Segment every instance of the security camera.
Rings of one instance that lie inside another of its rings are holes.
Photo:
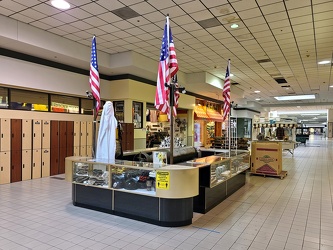
[[[182,94],[185,94],[186,92],[185,88],[183,91],[182,89]]]
[[[86,94],[88,98],[92,98],[92,93],[87,90],[86,89]]]

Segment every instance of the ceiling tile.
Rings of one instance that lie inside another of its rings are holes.
[[[112,25],[122,30],[124,30],[135,27],[133,24],[125,20],[123,20],[121,21],[112,23]]]
[[[106,25],[99,26],[99,29],[103,30],[111,34],[115,34],[113,33],[119,31],[119,28],[114,26],[115,25],[110,24],[106,24]]]
[[[99,26],[105,25],[108,23],[102,19],[99,18],[99,16],[97,17],[92,17],[84,19],[84,23],[85,22],[89,24],[93,24],[93,25],[98,27]]]
[[[39,21],[33,21],[35,22],[31,22],[30,25],[34,26],[43,30],[47,30],[53,27],[50,27],[52,26],[46,24]]]
[[[312,24],[313,19],[312,21],[312,16],[304,16],[300,17],[292,18],[290,20],[292,25],[303,24],[303,23],[307,23],[311,22]]]
[[[24,15],[33,19],[41,19],[46,17],[46,15],[40,12],[30,8],[25,10],[24,10],[19,13],[23,15]]]
[[[151,22],[145,18],[141,16],[137,17],[136,17],[128,19],[126,20],[136,26],[141,25],[150,24]]]
[[[288,12],[289,17],[292,18],[301,16],[312,15],[312,10],[310,6],[305,7],[296,9],[290,10]]]
[[[19,13],[16,13],[11,16],[11,17],[17,20],[25,23],[29,23],[33,21],[35,21],[31,18],[26,16]]]
[[[149,0],[149,4],[150,4],[156,8],[158,10],[162,10],[170,7],[174,5],[174,2],[171,0],[162,0],[164,1],[158,0]],[[169,14],[172,15],[171,11]],[[169,13],[164,13],[167,14]]]
[[[132,35],[136,36],[142,34],[146,33],[145,32],[145,31],[137,27],[133,27],[133,28],[128,29],[125,31]]]
[[[301,1],[285,1],[285,3],[287,7],[288,10],[293,9],[302,8],[300,7],[310,6],[311,4],[311,0],[303,0]]]
[[[132,9],[141,15],[142,15],[156,11],[156,9],[151,5],[151,1],[148,2],[150,3],[146,2],[142,2],[132,5],[131,4],[131,9]]]
[[[79,30],[83,30],[88,29],[93,27],[93,26],[86,22],[82,21],[74,21],[76,22],[72,22],[71,25],[79,29]]]
[[[273,22],[277,21],[284,20],[288,19],[288,17],[286,13],[287,12],[280,12],[276,13],[267,15],[265,15],[265,17],[268,23],[269,22]]]
[[[43,3],[33,7],[33,9],[38,11],[46,15],[50,16],[61,12],[61,11],[55,8],[54,7],[47,4],[46,4]]]
[[[85,31],[81,31],[73,33],[75,35],[83,39],[91,38],[92,36],[93,35]]]
[[[27,7],[32,7],[41,3],[39,2],[41,1],[37,0],[21,1],[22,0],[11,0],[16,3],[21,4]]]
[[[142,41],[140,39],[133,36],[128,37],[124,38],[124,40],[130,43],[135,44],[137,42]]]
[[[122,38],[122,39],[125,38],[129,37],[132,35],[124,31],[121,30],[119,31],[112,32],[112,33],[115,37]]]
[[[11,10],[15,12],[19,12],[27,8],[26,6],[20,3],[12,1],[8,1],[8,0],[6,1],[1,1],[1,7]]]
[[[332,11],[333,9],[333,2],[331,1],[327,2],[321,4],[315,5],[313,7],[313,13],[319,13],[323,12]]]
[[[68,24],[65,25],[59,26],[58,25],[58,29],[66,32],[67,33],[74,33],[79,31],[81,30],[76,27]]]
[[[199,12],[197,11],[205,10],[205,7],[201,2],[197,1],[191,1],[193,2],[183,3],[185,4],[180,4],[180,7],[186,12],[190,14],[190,13]]]
[[[201,30],[202,28],[198,23],[194,23],[193,21],[193,23],[182,25],[182,28],[187,31]]]
[[[52,17],[45,17],[47,18],[40,19],[40,21],[49,25],[53,27],[55,27],[63,25],[64,23],[59,20]]]
[[[69,32],[64,31],[64,30],[57,28],[52,28],[48,30],[50,31],[48,32],[51,32],[60,36],[63,36],[68,34]]]
[[[92,16],[93,15],[89,13],[84,10],[83,10],[79,8],[72,8],[74,9],[70,9],[66,11],[69,14],[81,20]]]
[[[247,10],[251,9],[259,7],[258,6],[255,0],[245,0],[247,1],[242,1],[234,2],[231,4],[234,9],[239,12],[240,11]]]
[[[111,12],[106,12],[108,13],[104,13],[100,15],[98,15],[98,17],[108,23],[112,23],[120,21],[122,21],[122,19],[113,13]]]
[[[68,2],[73,6],[80,6],[85,5],[92,2],[90,1],[92,0],[67,0],[67,2]]]
[[[279,2],[277,3],[271,4],[263,6],[260,8],[262,11],[264,15],[271,14],[278,12],[286,11],[285,6],[283,2]]]
[[[262,14],[259,9],[260,8],[254,8],[256,9],[252,9],[243,11],[239,11],[238,14],[242,20],[245,20],[257,17],[261,17],[262,15]]]
[[[65,13],[66,12],[63,12],[56,14],[52,16],[52,17],[61,21],[65,23],[69,23],[77,21],[78,19],[70,15]]]
[[[115,0],[109,1],[111,0],[98,0],[97,4],[98,4],[110,11],[113,10],[118,9],[124,7],[126,6],[124,4],[119,2],[120,1]]]
[[[230,4],[222,4],[224,5],[220,5],[215,7],[209,8],[209,10],[213,15],[217,17],[226,15],[230,15],[235,13],[235,11]],[[218,2],[216,3],[221,3],[219,2]]]
[[[201,11],[195,12],[189,15],[195,20],[198,21],[204,20],[211,19],[214,17],[208,10],[205,10]]]
[[[290,27],[290,23],[288,18],[287,20],[282,20],[274,22],[270,22],[269,25],[270,28],[273,29],[279,28]]]
[[[85,11],[94,15],[98,15],[108,12],[108,10],[94,2],[93,3],[85,4],[87,5],[82,5],[80,8]]]

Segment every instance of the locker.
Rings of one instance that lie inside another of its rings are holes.
[[[59,174],[59,148],[57,147],[55,148],[51,148],[50,151],[50,175],[55,175]]]
[[[32,149],[32,120],[30,119],[23,119],[22,122],[22,150],[28,150]]]
[[[46,120],[42,121],[42,148],[50,148],[50,121]]]
[[[65,121],[59,121],[59,161],[58,170],[58,174],[62,174],[65,173],[65,160],[67,152],[67,144],[66,146],[67,140],[67,122]]]
[[[20,119],[11,119],[11,150],[22,150],[22,120]]]
[[[80,136],[81,130],[81,123],[79,121],[75,121],[74,124],[74,147],[79,147],[80,145],[80,140],[81,134]]]
[[[55,121],[53,120],[51,121],[50,132],[50,137],[51,135],[50,143],[51,147],[50,148],[50,175],[55,175],[59,174],[59,151],[60,147],[59,142],[59,121]]]
[[[42,149],[42,177],[46,177],[50,176],[50,150],[48,149]]]
[[[74,122],[72,121],[67,121],[67,129],[66,127],[67,133],[67,142],[66,140],[67,151],[66,156],[73,156],[74,140]]]
[[[32,138],[33,142],[33,149],[41,149],[42,147],[42,121],[40,120],[33,120],[33,134]]]
[[[32,166],[32,177],[33,179],[37,178],[41,178],[41,170],[42,160],[41,153],[41,149],[34,149],[32,159],[33,157]]]
[[[81,146],[80,149],[80,156],[86,157],[87,155],[87,151],[86,146]]]
[[[32,156],[32,150],[22,150],[22,181],[31,179],[31,175],[32,169],[31,170]]]
[[[86,153],[87,157],[92,157],[92,146],[88,146],[87,144],[86,149]]]
[[[93,137],[93,122],[89,121],[91,122],[87,122],[86,125],[87,128],[86,133],[86,144],[87,146],[91,146],[92,145]],[[98,135],[96,133],[96,139]]]
[[[3,119],[0,119],[0,131],[1,135],[0,138],[0,151],[10,151],[11,147],[11,130],[10,128],[11,124],[10,119],[5,118],[1,118]]]
[[[0,184],[5,184],[10,183],[10,151],[6,151],[8,152],[0,152]]]
[[[80,147],[78,146],[74,146],[73,156],[80,156]]]
[[[11,171],[10,169],[11,175],[11,182],[17,182],[22,180],[22,150],[12,150],[10,155],[11,161]]]
[[[85,122],[81,122],[80,140],[80,144],[81,142],[80,146],[86,146],[87,144],[87,122],[83,121]]]

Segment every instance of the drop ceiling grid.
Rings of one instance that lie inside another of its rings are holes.
[[[305,76],[309,81],[300,81],[303,89],[308,89],[311,80],[315,78],[329,82],[329,76],[322,74],[327,70],[316,67],[317,59],[332,54],[332,45],[333,39],[331,35],[332,12],[332,1],[313,1],[314,16],[311,15],[310,1],[286,1],[276,0],[267,2],[263,0],[235,1],[221,1],[209,0],[193,1],[189,0],[179,1],[168,1],[151,0],[147,1],[125,0],[113,1],[114,5],[107,0],[100,0],[94,3],[89,0],[70,0],[77,7],[65,12],[60,12],[51,6],[48,1],[30,1],[24,5],[16,0],[5,6],[1,3],[0,12],[54,33],[86,45],[92,34],[96,34],[101,44],[100,49],[114,49],[119,52],[128,49],[137,50],[140,54],[150,49],[159,52],[165,13],[169,11],[176,49],[178,56],[192,54],[184,61],[189,62],[191,66],[187,68],[193,72],[204,69],[217,75],[214,66],[218,64],[225,70],[226,59],[232,58],[234,73],[239,75],[236,79],[242,83],[238,87],[243,88],[249,82],[254,84],[261,79],[264,85],[273,85],[279,92],[281,88],[260,65],[256,64],[255,60],[266,58],[270,58],[278,71],[291,83],[296,85],[293,89],[298,89],[298,81],[289,77],[297,74]],[[108,11],[112,8],[117,9],[128,5],[142,16],[129,20],[123,20]],[[216,16],[222,22],[223,26],[204,29],[195,21]],[[234,17],[241,18],[242,27],[237,30],[231,30],[229,26]],[[249,70],[253,70],[253,80],[241,70],[246,64]],[[316,35],[317,46],[325,46],[316,49],[314,35]],[[316,20],[314,32],[312,29],[313,20]],[[202,62],[198,62],[198,58],[202,58]],[[27,10],[27,5],[33,8]],[[264,91],[270,90],[265,86]],[[244,35],[249,37],[244,40]],[[310,53],[309,57],[304,53]],[[153,53],[148,54],[151,58]]]

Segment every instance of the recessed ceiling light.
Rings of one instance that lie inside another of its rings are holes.
[[[230,26],[232,29],[235,29],[239,27],[239,25],[235,23]]]
[[[54,5],[54,7],[62,10],[66,10],[70,8],[70,4],[64,0],[52,0],[51,3],[53,7]]]
[[[324,60],[317,63],[320,64],[328,64],[332,62],[328,60]]]
[[[333,88],[333,85],[328,86],[331,88]]]
[[[231,73],[230,76],[231,77],[233,77],[235,75]]]
[[[301,116],[316,116],[321,114],[315,113],[302,113]]]
[[[259,98],[254,99],[257,101],[262,100]]]
[[[256,93],[260,93],[260,91],[258,90],[253,91]]]
[[[312,95],[301,95],[285,96],[281,96],[273,97],[276,99],[280,101],[291,100],[298,100],[311,99],[315,99],[315,95],[311,94]]]

